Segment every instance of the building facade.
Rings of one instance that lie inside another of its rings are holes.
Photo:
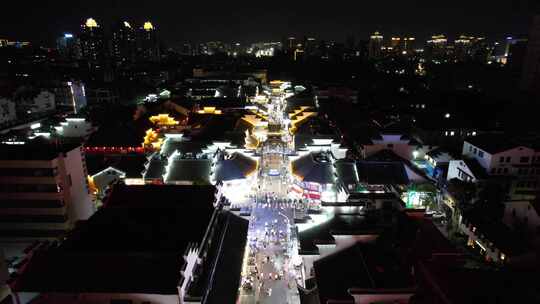
[[[54,238],[62,235],[72,227],[79,220],[87,219],[94,211],[92,202],[87,185],[87,176],[83,152],[80,145],[69,145],[61,146],[50,143],[40,138],[23,144],[10,145],[2,144],[0,155],[0,219],[0,238],[9,240],[20,239],[24,240],[40,238]]]
[[[16,114],[15,103],[10,100],[11,99],[4,98],[0,98],[0,125],[3,124],[16,120]]]

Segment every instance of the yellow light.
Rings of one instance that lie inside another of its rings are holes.
[[[201,110],[198,110],[197,113],[200,114],[211,114],[218,115],[222,114],[222,111],[218,109],[215,108],[217,107],[205,107]]]
[[[149,31],[154,30],[154,28],[151,22],[147,21],[146,21],[143,26],[144,30]]]
[[[179,124],[179,122],[174,119],[167,114],[158,114],[160,115],[152,116],[149,119],[152,123],[157,125],[160,126],[174,126]]]
[[[152,129],[148,129],[144,138],[143,147],[150,147],[156,150],[159,150],[163,142],[163,138],[159,138],[159,134]]]
[[[85,23],[86,27],[90,27],[90,28],[94,27],[98,27],[98,25],[94,18],[88,18]]]

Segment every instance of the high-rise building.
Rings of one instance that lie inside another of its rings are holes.
[[[454,51],[455,59],[458,61],[466,61],[466,60],[471,58],[472,54],[472,50],[473,42],[475,38],[473,37],[468,36],[464,35],[460,35],[459,38],[454,41]]]
[[[540,15],[535,17],[529,36],[529,39],[523,72],[522,79],[522,89],[533,92],[540,95]]]
[[[66,107],[70,109],[74,113],[78,113],[81,109],[87,105],[87,101],[86,96],[85,87],[83,83],[79,81],[66,81],[68,82],[63,82],[58,86],[54,88],[55,100],[56,105]]]
[[[373,59],[380,58],[382,54],[383,40],[384,38],[382,34],[377,31],[372,36],[371,34],[368,49],[368,55],[370,59]]]
[[[394,51],[399,52],[402,46],[401,42],[401,38],[399,37],[391,37],[390,43],[390,47],[392,51]]]
[[[160,51],[159,46],[156,29],[150,21],[146,21],[143,25],[139,30],[138,44],[139,56],[140,60],[145,61],[159,61],[160,57]]]
[[[69,33],[65,33],[65,34],[57,39],[57,48],[59,52],[62,57],[68,60],[73,60],[80,59],[80,51],[79,44],[77,38],[73,34]]]
[[[306,37],[304,40],[304,48],[306,55],[313,55],[316,49],[316,39],[311,37]]]
[[[135,59],[137,47],[136,34],[135,30],[131,27],[130,23],[126,21],[120,21],[115,24],[112,31],[111,51],[114,59],[117,64],[133,63]]]
[[[447,39],[445,35],[433,35],[430,40],[427,41],[427,43],[425,51],[427,59],[432,61],[439,62],[446,60],[448,55],[447,48]]]
[[[103,30],[93,18],[88,18],[81,28],[79,39],[81,50],[81,57],[89,62],[91,66],[95,66],[103,63],[106,57],[107,50],[106,47],[104,32]]]
[[[513,39],[507,39],[507,66],[514,71],[518,71],[521,72],[524,66],[525,57],[527,52],[528,39],[511,38]],[[512,37],[507,37],[510,38]]]
[[[402,41],[402,52],[411,53],[414,49],[414,45],[416,41],[416,38],[414,37],[404,37]]]
[[[79,144],[72,144],[64,145],[56,144],[40,136],[26,142],[5,143],[0,145],[0,239],[11,240],[24,240],[40,238],[54,238],[64,235],[79,220],[87,219],[94,212],[93,203],[87,185],[87,175],[83,153]]]

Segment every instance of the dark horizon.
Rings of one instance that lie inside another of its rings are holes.
[[[367,39],[373,31],[379,30],[387,37],[391,35],[413,35],[421,41],[433,34],[443,33],[452,38],[461,34],[484,36],[490,39],[501,39],[507,36],[527,36],[532,17],[539,7],[535,0],[501,1],[474,1],[456,0],[449,3],[435,3],[424,0],[401,1],[390,4],[380,2],[368,3],[359,2],[324,5],[303,1],[261,8],[257,3],[212,3],[204,2],[186,3],[157,0],[134,4],[123,0],[110,1],[98,0],[74,4],[64,0],[48,3],[42,2],[29,4],[26,0],[9,4],[13,7],[8,11],[21,13],[7,13],[0,22],[0,38],[28,41],[46,46],[54,46],[56,38],[67,32],[77,34],[85,18],[92,17],[107,30],[114,20],[127,20],[137,26],[149,19],[158,30],[160,39],[169,46],[176,46],[185,41],[200,42],[216,40],[220,41],[247,43],[262,41],[277,41],[286,36],[310,36],[324,40],[343,41],[351,35],[357,40]]]

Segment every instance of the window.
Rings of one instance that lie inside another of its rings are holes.
[[[477,149],[475,147],[473,150],[474,155],[475,154],[477,153]]]
[[[478,154],[481,158],[482,157],[484,156],[484,152],[480,150],[479,149]]]
[[[454,136],[455,134],[454,130],[453,132],[452,130],[450,133],[451,136]]]
[[[496,173],[496,168],[492,168],[491,173],[494,174]]]
[[[511,162],[511,158],[509,155],[507,158],[506,156],[506,161],[507,163]]]
[[[501,174],[502,172],[502,168],[498,168],[497,171],[498,174]]]
[[[504,156],[501,156],[499,160],[499,162],[502,162],[500,163],[504,162]]]
[[[528,163],[529,161],[529,157],[525,156],[524,157],[520,157],[520,163]]]
[[[509,171],[509,169],[508,168],[504,168],[504,170],[503,170],[506,175]]]
[[[469,146],[469,152],[472,152],[473,149],[472,146]]]
[[[387,144],[388,149],[389,148],[393,148],[395,146],[392,144]]]

